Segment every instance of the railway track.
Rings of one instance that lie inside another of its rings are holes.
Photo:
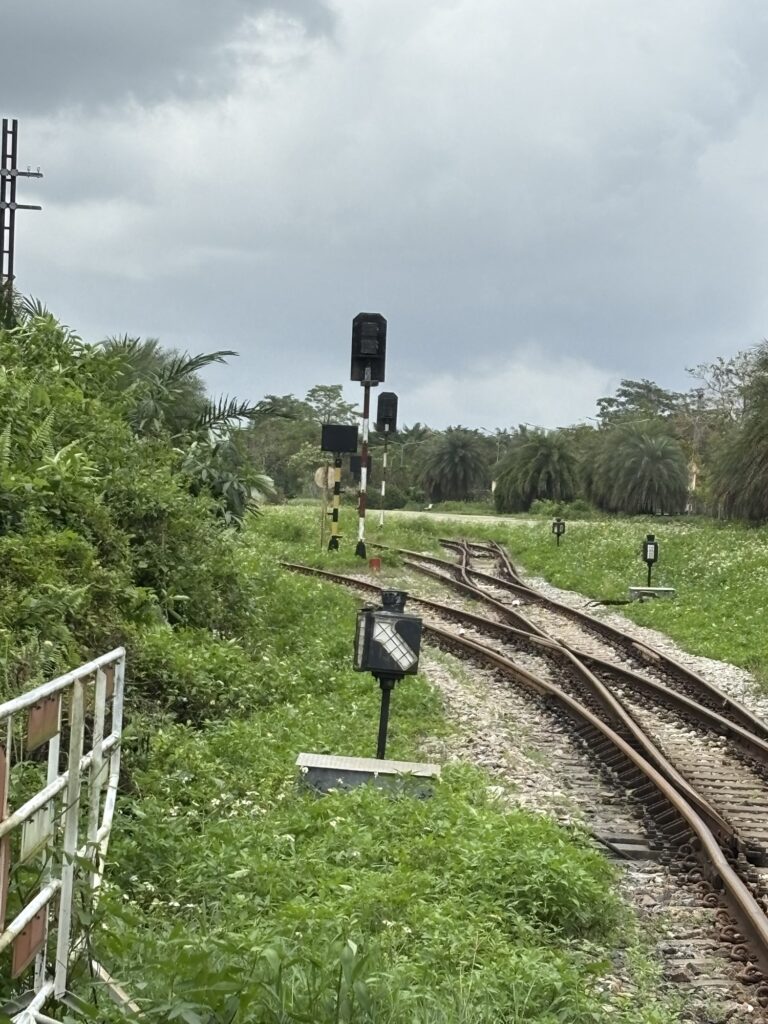
[[[667,687],[656,677],[611,660],[558,637],[511,604],[525,594],[528,604],[557,604],[526,587],[504,553],[479,545],[454,547],[458,564],[413,552],[400,552],[410,570],[425,572],[487,608],[493,617],[479,615],[456,605],[410,596],[423,615],[427,636],[440,647],[513,681],[567,724],[602,769],[641,810],[650,844],[697,890],[703,906],[720,908],[720,940],[732,943],[732,958],[746,962],[746,980],[757,984],[757,999],[768,1004],[768,920],[764,909],[768,904],[768,785],[768,743],[764,724],[729,696],[686,669],[684,684],[671,661],[676,688]],[[383,588],[359,578],[287,563],[286,568],[345,585],[369,597]],[[502,577],[472,568],[471,559],[494,557]],[[635,641],[609,626],[611,639],[625,656]],[[643,644],[656,676],[669,659]],[[605,638],[601,621],[586,615],[587,636]],[[573,609],[561,605],[563,619],[574,622]]]

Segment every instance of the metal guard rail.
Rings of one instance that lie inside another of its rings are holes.
[[[74,954],[83,946],[79,937],[72,938],[73,903],[77,887],[85,885],[94,898],[100,886],[115,808],[120,766],[125,676],[125,651],[121,646],[0,706],[0,955],[11,949],[10,977],[18,978],[34,963],[30,1002],[13,1018],[15,1024],[33,1024],[51,1019],[41,1012],[48,999],[60,999],[66,994],[69,968]],[[38,874],[31,893],[21,900],[11,921],[7,922],[11,878],[27,868]],[[18,782],[38,765],[46,781],[16,807],[11,805]],[[48,952],[49,939],[56,941],[51,964]]]

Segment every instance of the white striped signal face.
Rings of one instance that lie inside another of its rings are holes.
[[[392,623],[375,620],[373,628],[372,639],[378,643],[392,660],[397,664],[401,671],[406,672],[417,664],[418,659],[416,654],[399,634]]]

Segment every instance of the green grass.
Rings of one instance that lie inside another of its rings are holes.
[[[608,1019],[626,1024],[663,1024],[672,1018],[642,987],[642,970],[632,997],[600,994],[598,980],[611,971],[614,946],[635,942],[615,890],[613,869],[578,836],[526,811],[507,811],[487,794],[488,777],[469,765],[449,765],[430,800],[365,788],[318,798],[298,784],[294,761],[299,750],[368,756],[375,748],[379,692],[373,680],[350,670],[356,600],[321,582],[277,569],[278,557],[360,569],[351,539],[335,555],[320,550],[313,511],[270,508],[253,528],[242,555],[259,597],[249,636],[231,644],[232,669],[194,645],[178,670],[193,682],[195,657],[200,660],[195,705],[202,708],[206,689],[211,693],[209,720],[192,727],[166,717],[148,730],[136,721],[126,763],[130,793],[121,800],[100,914],[107,927],[93,930],[96,952],[145,1008],[147,1021],[199,1024],[374,1022],[381,1024],[566,1024],[589,1024]],[[394,694],[388,755],[416,759],[422,740],[445,732],[438,700],[423,678],[403,681]],[[425,521],[386,531],[388,542],[437,550],[436,538],[446,526]],[[397,559],[386,554],[386,565],[397,572]]]

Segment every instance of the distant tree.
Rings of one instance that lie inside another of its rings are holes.
[[[489,487],[488,456],[483,436],[477,431],[458,426],[435,434],[425,443],[420,452],[418,478],[432,501],[465,500],[475,497],[477,492]]]
[[[622,421],[672,417],[684,403],[684,395],[678,392],[668,391],[650,380],[644,379],[637,381],[623,378],[614,396],[597,399],[598,416],[602,426],[614,425]]]
[[[572,439],[563,431],[526,430],[522,427],[517,440],[504,460],[497,477],[495,496],[496,506],[502,511],[527,510],[535,499],[549,499],[557,501],[570,501],[577,495],[577,461]]]
[[[738,423],[744,415],[748,391],[752,383],[762,372],[760,368],[765,349],[765,342],[760,346],[737,352],[733,357],[726,359],[719,357],[712,363],[702,363],[685,371],[701,383],[701,402],[706,402],[706,407],[720,414],[721,418]]]
[[[342,384],[316,385],[309,389],[305,397],[305,402],[313,412],[318,422],[322,424],[329,423],[347,424],[356,422],[358,415],[355,405],[344,400],[342,394]]]
[[[724,433],[716,450],[711,472],[711,492],[717,510],[724,515],[759,523],[768,519],[768,343],[764,342],[755,353],[748,380],[744,386],[744,402],[741,421],[732,423]]]
[[[661,430],[656,422],[650,421],[622,424],[606,432],[598,432],[600,447],[596,454],[593,477],[588,497],[605,510],[634,514],[652,514],[656,512],[680,513],[685,510],[688,492],[688,462],[680,443],[674,438]]]
[[[293,395],[267,395],[255,405],[251,422],[243,431],[245,444],[252,458],[262,471],[272,479],[279,494],[290,498],[299,494],[310,486],[313,467],[317,467],[326,458],[320,450],[321,426],[324,422],[355,423],[357,416],[354,405],[345,401],[342,395],[342,384],[312,386],[302,400]]]

